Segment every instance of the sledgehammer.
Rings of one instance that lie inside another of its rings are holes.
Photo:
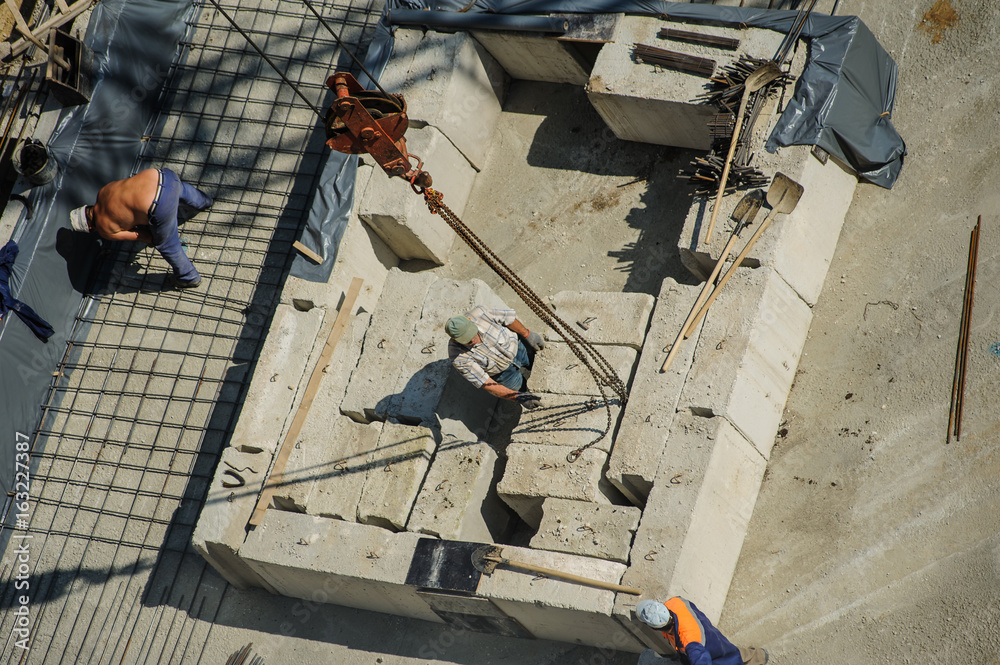
[[[472,555],[472,562],[475,568],[484,574],[491,575],[498,565],[529,571],[557,579],[608,590],[636,595],[642,595],[642,590],[575,575],[526,563],[512,561],[501,556],[502,550],[499,546],[486,545],[475,550]]]

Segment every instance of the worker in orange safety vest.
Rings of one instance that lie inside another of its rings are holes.
[[[636,616],[650,627],[660,630],[681,657],[682,661],[691,665],[766,665],[769,656],[765,650],[753,647],[747,648],[736,647],[723,635],[693,603],[680,597],[672,597],[664,603],[648,599],[640,601],[636,608]]]

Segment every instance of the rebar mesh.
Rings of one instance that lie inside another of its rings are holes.
[[[191,536],[221,449],[230,435],[291,262],[292,244],[299,235],[326,153],[322,126],[313,109],[299,98],[210,4],[202,5],[175,59],[134,168],[166,167],[215,198],[214,206],[180,226],[188,251],[202,275],[201,287],[178,292],[167,285],[168,266],[158,253],[139,244],[109,246],[91,279],[93,294],[85,300],[62,362],[54,373],[32,442],[33,475],[29,520],[18,532],[30,537],[31,650],[26,652],[7,641],[4,657],[6,663],[197,662],[227,586],[190,547]],[[324,27],[296,0],[262,0],[258,5],[222,5],[318,109],[329,104],[326,77],[336,68],[351,69],[351,61]],[[379,14],[378,6],[328,2],[315,5],[351,49],[363,53]],[[14,567],[2,570],[1,606],[14,608]],[[13,613],[5,612],[0,627],[7,638],[13,625]]]

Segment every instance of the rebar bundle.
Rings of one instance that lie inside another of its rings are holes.
[[[633,55],[636,61],[703,76],[711,77],[715,69],[716,64],[714,60],[690,55],[639,43],[634,43]]]
[[[700,186],[694,193],[699,196],[706,195],[710,196],[716,192],[723,168],[723,158],[713,152],[703,158],[695,158],[691,163],[691,169],[682,171],[678,177],[686,177],[692,182]],[[753,167],[733,164],[728,175],[725,193],[731,193],[740,190],[766,186],[769,178]]]

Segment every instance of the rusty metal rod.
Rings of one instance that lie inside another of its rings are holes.
[[[964,393],[966,374],[971,323],[978,258],[978,251],[981,222],[981,215],[974,230],[974,245],[971,251],[971,274],[965,325],[964,346],[959,389],[955,431],[956,441],[960,441],[962,416],[964,404]]]
[[[978,244],[978,234],[981,223],[981,215],[970,235],[970,244],[965,285],[963,297],[963,306],[960,321],[960,331],[956,354],[956,360],[949,414],[948,431],[946,443],[950,443],[951,437],[954,433],[957,441],[960,430],[961,397],[964,391],[964,384],[965,360],[967,352],[968,336],[968,327],[971,311],[971,296],[974,285],[974,275]]]

